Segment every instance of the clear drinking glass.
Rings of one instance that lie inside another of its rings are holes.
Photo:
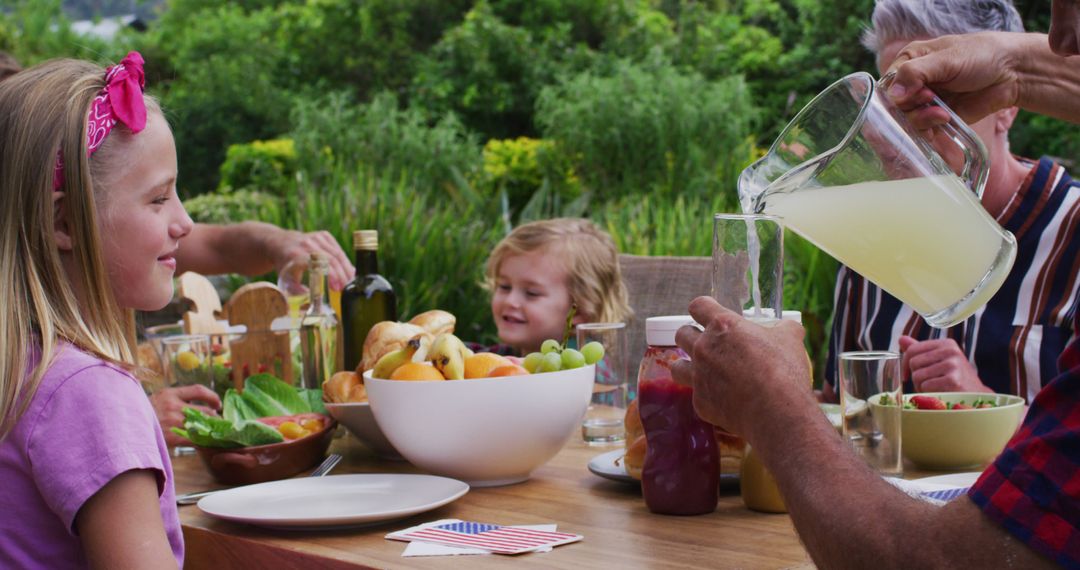
[[[578,348],[596,340],[604,346],[605,356],[596,366],[596,376],[592,397],[582,425],[582,436],[587,443],[599,445],[622,442],[625,438],[624,419],[628,403],[636,396],[636,378],[628,374],[628,353],[626,327],[625,323],[583,323],[576,326]]]
[[[215,380],[212,368],[212,355],[210,337],[206,335],[182,335],[162,338],[162,363],[168,385],[174,387],[199,384],[213,390],[215,386]],[[183,455],[193,453],[195,448],[179,446],[173,449],[174,455]]]
[[[903,475],[901,448],[901,418],[902,386],[900,370],[901,358],[897,352],[875,351],[853,351],[840,353],[840,400],[843,437],[861,457],[878,472],[886,476],[899,477]]]
[[[771,318],[781,314],[783,295],[783,227],[779,218],[761,214],[735,214],[719,213],[714,215],[713,249],[712,296],[724,307],[740,313],[746,311],[755,316],[765,315]]]

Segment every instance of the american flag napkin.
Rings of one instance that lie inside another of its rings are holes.
[[[419,541],[453,546],[477,548],[500,554],[519,554],[536,550],[545,547],[552,547],[581,540],[584,536],[569,533],[535,530],[526,528],[453,520],[448,520],[432,525],[423,525],[385,535],[389,539],[407,541]]]

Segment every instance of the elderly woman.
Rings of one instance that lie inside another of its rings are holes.
[[[888,350],[904,352],[906,391],[981,391],[1017,394],[1030,401],[1057,373],[1056,360],[1074,335],[1073,318],[1080,304],[1080,294],[1075,286],[1076,275],[1069,255],[1080,250],[1080,233],[1071,222],[1080,207],[1069,195],[1076,192],[1073,181],[1062,166],[1048,157],[1035,161],[1011,155],[1008,134],[1019,109],[1008,105],[971,124],[990,155],[990,170],[982,200],[983,207],[1018,240],[1018,257],[1000,291],[978,312],[961,325],[945,330],[931,328],[914,310],[845,266],[840,267],[835,295],[832,333],[825,373],[827,398],[836,379],[838,353],[851,350]],[[871,27],[865,32],[862,43],[876,55],[879,72],[890,68],[900,50],[915,40],[926,40],[948,35],[991,31],[1023,33],[1021,18],[1009,0],[879,0],[874,9]]]
[[[1080,443],[1080,340],[1071,342],[1059,361],[1063,372],[1038,393],[1019,431],[966,495],[940,508],[907,496],[877,475],[839,439],[804,386],[807,370],[800,327],[789,320],[769,329],[755,324],[703,297],[691,303],[690,312],[706,329],[682,328],[676,341],[693,359],[672,365],[676,380],[694,386],[694,405],[701,417],[745,436],[775,478],[800,536],[819,568],[1054,567],[1080,567],[1080,474],[1075,466]],[[947,122],[947,116],[938,109],[924,107],[938,92],[967,122],[978,121],[992,112],[1015,106],[1080,123],[1080,58],[1068,57],[1080,54],[1080,7],[1075,0],[1054,0],[1050,35],[994,32],[951,36],[911,44],[901,49],[893,65],[898,74],[889,94],[919,128],[930,128]],[[1074,266],[1080,259],[1074,251],[1062,262]]]

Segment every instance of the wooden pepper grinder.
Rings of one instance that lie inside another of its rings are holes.
[[[233,383],[238,391],[242,391],[244,378],[264,371],[275,375],[288,383],[293,384],[293,372],[289,331],[274,331],[270,329],[274,320],[289,315],[288,304],[284,294],[275,285],[265,282],[258,282],[245,285],[238,289],[229,300],[226,307],[232,325],[246,325],[246,334],[230,343]]]

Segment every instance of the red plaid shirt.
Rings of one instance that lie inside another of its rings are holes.
[[[1030,547],[1065,567],[1080,568],[1080,340],[1073,340],[1059,358],[1059,369],[1065,371],[1041,390],[1033,402],[1021,427],[998,458],[989,466],[969,492],[969,496],[988,516]]]

